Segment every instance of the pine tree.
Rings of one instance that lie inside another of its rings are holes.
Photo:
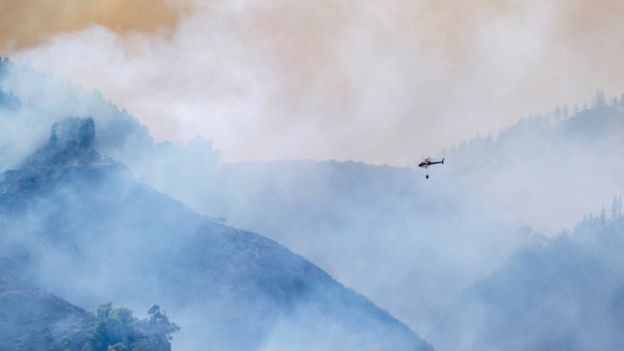
[[[612,107],[616,107],[618,103],[618,101],[617,97],[612,97],[609,101],[609,106]]]
[[[614,221],[619,217],[618,200],[617,196],[616,198],[615,196],[612,201],[611,208],[611,219]]]
[[[601,107],[606,105],[606,101],[604,92],[600,90],[598,90],[595,97],[593,102],[592,107]]]

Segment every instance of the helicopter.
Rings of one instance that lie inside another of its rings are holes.
[[[429,167],[432,165],[440,164],[444,164],[445,159],[443,158],[439,161],[433,161],[431,157],[428,157],[423,161],[418,164],[418,167],[423,168],[427,171],[425,179],[429,179],[428,167]]]

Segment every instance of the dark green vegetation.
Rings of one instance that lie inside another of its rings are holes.
[[[133,316],[129,309],[121,308],[114,309],[110,303],[99,306],[96,314],[89,331],[89,343],[87,350],[91,351],[110,350],[120,351],[131,350],[170,350],[170,345],[168,341],[171,339],[171,334],[178,331],[179,327],[170,321],[164,313],[156,305],[149,309],[147,319],[139,320]]]
[[[130,310],[123,308],[114,309],[111,304],[101,305],[95,314],[89,313],[47,292],[23,285],[7,274],[0,274],[0,350],[41,350],[45,351],[64,350],[91,351],[123,350],[146,351],[167,351],[171,349],[169,341],[172,334],[179,329],[163,314],[157,305],[148,311],[149,317],[141,320],[135,318]]]

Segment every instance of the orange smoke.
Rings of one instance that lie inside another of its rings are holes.
[[[13,51],[35,45],[56,34],[80,30],[93,25],[99,25],[104,26],[117,33],[124,34],[131,32],[152,32],[171,27],[176,24],[182,11],[183,5],[180,1],[173,3],[167,0],[62,0],[2,0],[0,4],[0,51]]]

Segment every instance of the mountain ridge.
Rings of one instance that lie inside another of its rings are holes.
[[[0,224],[5,230],[21,232],[4,239],[3,246],[18,247],[26,251],[25,257],[12,264],[20,274],[84,306],[100,301],[120,299],[139,309],[144,301],[156,301],[166,306],[183,330],[174,340],[189,349],[197,349],[207,343],[240,349],[253,349],[267,342],[272,347],[294,332],[300,333],[300,349],[312,345],[328,350],[340,347],[375,345],[381,349],[428,350],[433,349],[403,324],[352,290],[344,287],[322,270],[273,241],[256,234],[231,228],[209,221],[177,202],[136,181],[125,167],[91,153],[93,120],[69,119],[54,126],[50,140],[23,164],[24,168],[6,173],[0,187]],[[318,335],[339,334],[323,340],[307,337],[305,331],[312,322]],[[198,333],[208,321],[220,321],[228,323],[208,327],[201,339]],[[67,276],[80,283],[79,287],[68,288]],[[58,133],[65,128],[79,128],[80,133]],[[61,276],[49,270],[51,265],[65,273]],[[230,324],[238,325],[234,340]],[[241,308],[247,311],[244,315],[235,316]],[[23,206],[15,206],[13,199],[19,199]],[[21,224],[25,221],[30,223],[26,230]]]

